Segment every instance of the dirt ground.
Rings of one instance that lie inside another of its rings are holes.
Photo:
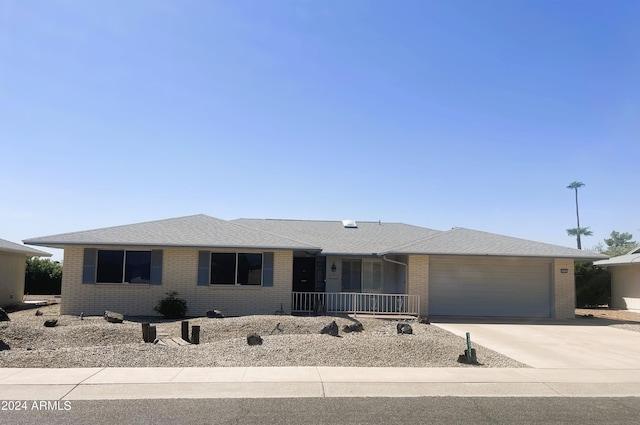
[[[580,309],[576,309],[576,317],[579,318],[585,316],[593,315],[593,317],[606,319],[614,321],[627,322],[636,322],[640,323],[640,313],[623,310],[616,309],[605,307],[600,308]]]

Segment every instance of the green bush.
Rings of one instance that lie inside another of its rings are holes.
[[[31,257],[27,257],[25,269],[25,293],[42,295],[43,294],[50,294],[57,295],[61,294],[62,265],[58,262],[53,261],[47,258]]]
[[[608,270],[596,267],[592,262],[581,262],[576,264],[575,270],[576,302],[578,308],[603,306],[604,305],[610,306],[611,296],[611,276]]]
[[[168,319],[175,319],[184,318],[186,314],[187,309],[187,305],[186,300],[177,297],[178,293],[175,291],[165,292],[166,297],[160,300],[158,304],[154,307],[154,311],[158,312],[164,317]]]

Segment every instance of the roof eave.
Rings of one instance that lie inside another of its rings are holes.
[[[61,249],[72,246],[75,247],[140,247],[166,248],[185,248],[208,249],[214,248],[219,249],[247,249],[270,250],[297,251],[321,251],[322,248],[310,246],[267,246],[231,245],[217,244],[213,245],[193,244],[149,243],[117,242],[41,242],[26,240],[25,244]]]
[[[0,251],[4,252],[8,252],[17,254],[21,254],[26,256],[37,257],[51,257],[52,255],[53,254],[42,251],[36,250],[32,251],[16,249],[6,248],[2,248],[4,249],[0,249]]]
[[[581,256],[560,254],[562,255],[548,253],[550,254],[537,254],[515,253],[497,253],[475,252],[467,252],[437,251],[389,251],[381,254],[382,255],[437,255],[460,256],[511,257],[543,258],[570,258],[576,260],[601,260],[607,257],[599,254]]]

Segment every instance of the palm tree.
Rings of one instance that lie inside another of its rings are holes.
[[[578,227],[577,228],[573,228],[569,229],[566,230],[568,235],[571,236],[576,236],[577,238],[577,243],[578,249],[581,249],[581,242],[580,237],[581,235],[586,236],[592,236],[593,232],[589,230],[589,227],[583,227],[585,228]]]
[[[577,248],[581,250],[581,241],[580,236],[582,235],[589,236],[593,233],[586,228],[581,228],[579,220],[578,195],[578,188],[585,186],[582,182],[575,181],[566,187],[569,189],[575,190],[576,213],[577,221],[577,227],[572,229],[567,229],[568,235],[577,237]]]

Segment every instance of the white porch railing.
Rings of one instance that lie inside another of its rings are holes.
[[[299,313],[323,312],[331,313],[351,313],[356,314],[361,313],[387,315],[410,315],[419,316],[419,295],[393,294],[359,293],[329,293],[307,292],[292,292],[292,313]]]

